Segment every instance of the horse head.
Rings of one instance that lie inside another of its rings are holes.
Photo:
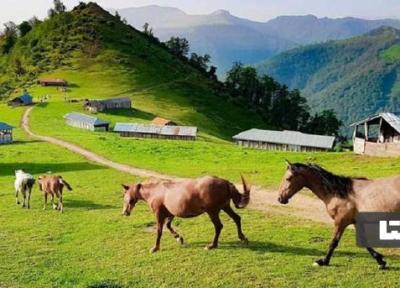
[[[126,216],[130,216],[131,213],[136,204],[140,198],[140,189],[142,188],[142,184],[138,183],[140,184],[126,185],[122,184],[123,190],[124,188],[123,194],[123,198],[124,196],[122,215]]]
[[[279,194],[278,201],[282,204],[287,204],[292,197],[305,186],[305,180],[303,176],[300,172],[300,167],[296,166],[296,164],[292,164],[286,160],[287,170],[281,182],[279,190]]]

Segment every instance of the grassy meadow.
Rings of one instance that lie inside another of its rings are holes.
[[[150,228],[156,221],[146,204],[139,204],[130,218],[121,217],[121,192],[118,184],[138,180],[133,177],[87,162],[80,157],[52,145],[27,139],[21,130],[16,129],[17,144],[0,146],[0,287],[310,287],[371,287],[371,283],[379,283],[383,287],[394,287],[399,285],[398,271],[400,267],[399,257],[395,250],[386,250],[390,270],[379,272],[373,259],[364,251],[355,246],[354,230],[347,231],[330,267],[318,268],[312,266],[312,261],[324,255],[330,238],[330,226],[296,218],[246,210],[240,211],[243,221],[243,228],[251,243],[246,247],[238,243],[234,224],[225,215],[221,216],[225,226],[221,236],[220,249],[206,252],[203,248],[213,237],[212,223],[204,216],[192,219],[175,221],[178,230],[186,240],[186,244],[181,248],[169,234],[165,232],[160,253],[150,256],[149,251],[154,242],[155,235]],[[61,214],[50,209],[42,211],[42,196],[36,186],[33,192],[32,210],[24,210],[14,204],[13,170],[23,168],[37,176],[48,171],[61,174],[72,184],[74,191],[65,193],[65,213]],[[21,109],[10,110],[0,104],[1,119],[18,126]]]

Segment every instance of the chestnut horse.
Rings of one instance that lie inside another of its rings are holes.
[[[321,200],[325,203],[327,211],[330,216],[334,221],[333,237],[326,256],[316,261],[313,265],[324,266],[328,266],[333,253],[338,244],[343,233],[347,226],[354,224],[357,212],[400,212],[400,177],[393,177],[375,180],[370,180],[366,178],[354,178],[335,175],[317,165],[293,164],[287,162],[288,168],[286,173],[283,178],[280,188],[278,201],[282,204],[287,204],[290,198],[305,187],[309,189]],[[384,269],[386,265],[382,255],[371,248],[366,248],[372,257],[377,261],[379,268]]]
[[[64,186],[70,191],[72,191],[72,187],[60,176],[45,175],[38,178],[39,189],[44,192],[44,205],[43,210],[45,210],[47,205],[47,199],[49,194],[51,197],[51,201],[53,209],[58,209],[62,214],[64,209],[63,200],[63,190]],[[57,206],[54,202],[54,195],[59,199]]]
[[[132,185],[122,185],[124,189],[124,194],[123,215],[129,216],[136,203],[140,200],[146,201],[149,205],[155,214],[157,222],[157,236],[155,245],[151,250],[152,254],[160,249],[160,242],[165,221],[168,229],[179,242],[183,245],[183,238],[172,228],[171,224],[175,216],[183,218],[195,217],[204,213],[208,214],[215,228],[215,235],[212,243],[206,246],[205,249],[210,249],[217,248],[219,236],[223,226],[219,217],[220,210],[222,210],[232,218],[236,225],[239,239],[245,243],[249,243],[242,231],[240,216],[234,212],[230,205],[230,201],[232,200],[236,208],[244,208],[248,205],[250,198],[250,190],[243,177],[242,179],[244,194],[240,193],[233,184],[226,180],[215,177],[203,177],[198,179],[188,180],[154,180]]]

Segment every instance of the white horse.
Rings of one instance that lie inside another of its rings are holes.
[[[19,192],[21,192],[23,196],[23,203],[22,208],[23,208],[27,207],[29,210],[30,206],[30,199],[33,186],[35,182],[35,180],[33,176],[27,173],[26,173],[22,170],[18,170],[14,172],[16,177],[15,181],[16,201],[17,206],[18,205],[20,204],[19,199]]]

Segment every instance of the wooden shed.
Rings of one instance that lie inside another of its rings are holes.
[[[13,142],[13,131],[14,127],[6,123],[2,122],[0,122],[0,144],[8,144]]]
[[[154,125],[163,126],[176,126],[178,125],[174,122],[170,120],[163,118],[159,117],[155,117],[152,121],[151,123]]]
[[[396,114],[384,112],[367,118],[350,125],[354,128],[353,137],[353,148],[355,153],[376,156],[400,156],[400,119]]]
[[[197,127],[181,126],[167,126],[151,125],[131,123],[117,123],[114,128],[114,132],[118,133],[123,137],[155,138],[167,139],[180,140],[195,140],[197,136]]]
[[[130,98],[128,97],[123,97],[121,98],[116,98],[101,100],[86,100],[84,106],[85,109],[92,112],[102,112],[107,110],[118,109],[131,109],[132,107],[132,102]]]
[[[109,129],[109,125],[110,123],[91,116],[79,113],[73,112],[72,112],[65,115],[64,118],[65,119],[67,124],[71,126],[92,131],[108,131]]]
[[[297,131],[275,131],[271,130],[249,129],[251,130],[244,131],[233,137],[234,141],[239,145],[245,147],[268,150],[276,150],[300,152],[308,152],[329,151],[333,149],[335,142],[335,137],[302,133]]]
[[[42,85],[43,86],[49,86],[60,87],[64,87],[68,86],[68,82],[63,79],[40,79],[39,81],[38,79],[38,84]]]
[[[24,93],[24,94],[18,97],[11,99],[13,100],[8,101],[8,105],[14,107],[30,105],[33,103],[33,97],[27,93]]]

